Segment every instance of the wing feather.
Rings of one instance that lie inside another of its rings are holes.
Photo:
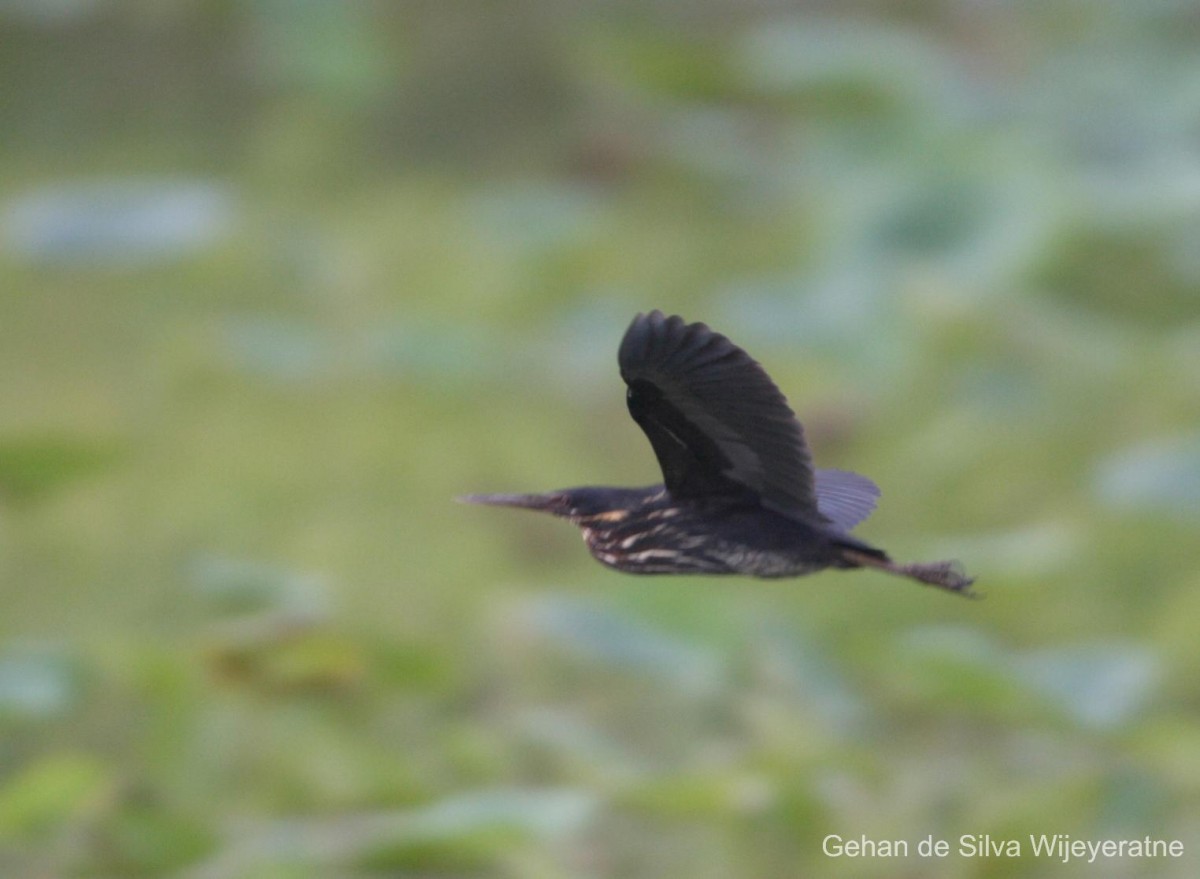
[[[649,438],[663,472],[666,487],[676,498],[715,495],[752,497],[767,508],[799,518],[821,517],[810,456],[801,427],[785,398],[758,363],[729,340],[701,323],[686,324],[682,318],[655,311],[635,317],[623,339],[618,356],[622,376],[628,386],[628,410]]]
[[[819,512],[844,531],[848,532],[859,523],[867,518],[874,509],[880,492],[877,486],[868,478],[852,472],[828,469],[818,469],[815,475],[815,491]]]

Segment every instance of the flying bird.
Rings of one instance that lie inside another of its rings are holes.
[[[592,555],[606,566],[632,574],[737,574],[771,578],[800,576],[826,569],[874,568],[967,596],[973,582],[955,562],[898,564],[882,550],[850,534],[873,511],[880,489],[866,477],[846,471],[814,468],[802,427],[782,394],[757,361],[719,332],[655,310],[635,317],[622,339],[618,356],[621,375],[627,385],[627,409],[650,441],[663,475],[663,483],[643,488],[579,487],[538,494],[473,494],[459,499],[471,503],[532,509],[552,514],[578,526]]]

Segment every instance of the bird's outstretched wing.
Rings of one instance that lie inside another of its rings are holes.
[[[635,317],[621,343],[618,357],[622,376],[628,386],[627,402],[631,415],[647,435],[659,461],[668,491],[675,497],[753,496],[765,507],[790,516],[807,519],[820,518],[810,456],[801,426],[782,394],[757,362],[725,337],[701,323],[686,324],[682,318],[655,311]]]

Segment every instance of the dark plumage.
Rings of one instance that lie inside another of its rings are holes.
[[[541,494],[469,495],[463,501],[540,510],[576,523],[593,555],[606,566],[637,574],[676,573],[741,574],[763,577],[799,576],[828,568],[873,567],[966,595],[972,582],[951,562],[897,565],[885,552],[852,536],[849,531],[872,512],[880,490],[867,478],[850,472],[814,469],[801,426],[784,397],[759,364],[729,340],[701,323],[686,324],[682,318],[655,311],[635,318],[623,338],[618,357],[630,414],[648,436],[662,470],[664,484],[641,488],[582,487]]]

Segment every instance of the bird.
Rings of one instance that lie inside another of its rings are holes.
[[[898,563],[882,550],[850,534],[873,511],[881,491],[870,479],[850,471],[815,468],[802,426],[780,390],[757,361],[723,335],[703,324],[655,310],[635,316],[619,345],[618,358],[629,413],[647,436],[662,472],[662,484],[634,488],[585,486],[531,494],[469,494],[458,499],[467,503],[527,509],[547,513],[577,525],[592,556],[604,565],[629,574],[727,574],[769,578],[799,577],[827,569],[875,569],[968,597],[978,597],[958,562]]]

